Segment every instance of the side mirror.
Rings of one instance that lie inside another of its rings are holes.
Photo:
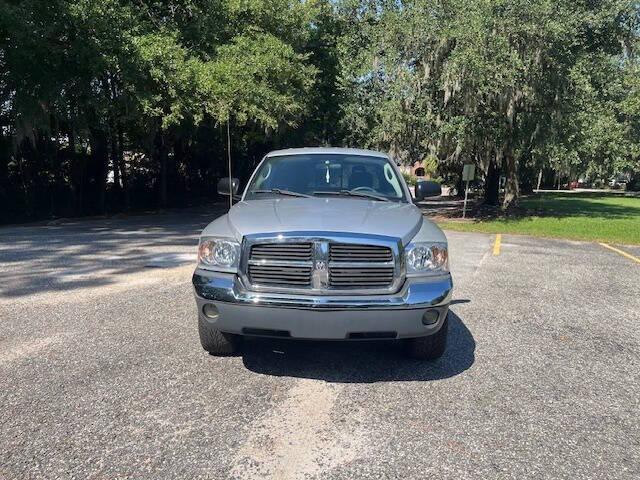
[[[223,195],[236,195],[238,191],[239,187],[239,180],[236,178],[229,179],[228,177],[224,177],[219,180],[217,186],[217,190],[218,194]]]
[[[428,197],[440,196],[442,193],[441,185],[435,182],[431,181],[417,181],[415,188],[415,201],[421,201]]]

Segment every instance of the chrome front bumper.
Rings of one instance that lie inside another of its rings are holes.
[[[424,336],[436,333],[446,316],[453,288],[450,274],[434,277],[408,278],[398,293],[383,295],[352,295],[313,296],[247,291],[235,275],[197,269],[192,277],[199,315],[213,327],[229,333],[265,332],[267,336],[269,331],[286,332],[286,336],[297,338],[330,339],[360,338],[360,334],[383,332],[393,332],[396,338]],[[220,313],[214,322],[203,314],[203,306],[208,303],[214,303]],[[424,326],[421,319],[426,311],[433,309],[439,312],[438,322]]]

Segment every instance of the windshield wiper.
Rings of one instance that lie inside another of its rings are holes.
[[[391,200],[387,198],[379,195],[363,192],[343,189],[339,191],[314,191],[313,194],[316,195],[331,195],[348,196],[368,198],[375,200],[388,202]]]
[[[269,193],[289,196],[300,197],[310,198],[313,196],[297,192],[275,188],[271,188],[273,189],[268,189],[256,190],[249,192],[255,194],[265,194]]]

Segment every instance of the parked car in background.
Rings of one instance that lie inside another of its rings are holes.
[[[611,179],[609,183],[609,187],[613,189],[618,189],[625,190],[628,181],[628,177],[623,175],[621,175],[611,178]]]

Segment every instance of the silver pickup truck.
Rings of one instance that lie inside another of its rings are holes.
[[[348,340],[395,339],[404,341],[411,356],[423,359],[438,359],[445,350],[448,325],[448,308],[452,291],[452,280],[449,272],[447,240],[441,229],[423,217],[395,163],[385,154],[372,151],[335,148],[306,148],[275,151],[265,156],[251,177],[242,196],[227,214],[210,223],[201,233],[197,267],[193,276],[201,342],[204,349],[214,355],[230,355],[237,350],[244,335],[301,339]],[[440,186],[431,182],[419,182],[416,188],[416,200],[440,194]],[[218,185],[219,193],[236,196],[239,184],[238,179],[222,179]]]

